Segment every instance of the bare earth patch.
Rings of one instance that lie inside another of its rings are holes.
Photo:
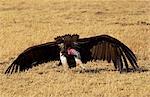
[[[134,1],[128,0],[124,1],[120,0],[106,0],[108,1],[100,0],[1,0],[0,3],[0,79],[0,97],[150,97],[150,29],[150,1],[146,0],[140,1]],[[42,64],[27,71],[26,72],[18,73],[11,75],[4,75],[4,72],[6,69],[17,56],[28,47],[31,46],[51,41],[53,41],[53,38],[59,35],[69,34],[68,33],[72,34],[75,33],[80,34],[81,37],[88,37],[97,35],[106,34],[110,35],[118,39],[127,45],[136,55],[138,59],[138,64],[144,70],[141,73],[137,72],[133,72],[120,74],[116,71],[114,71],[113,65],[108,63],[99,61],[97,62],[90,62],[84,65],[88,68],[88,71],[83,72],[77,68],[71,70],[67,72],[64,72],[62,66],[58,67],[55,65],[59,62],[50,62]]]

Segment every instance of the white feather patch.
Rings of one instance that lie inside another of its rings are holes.
[[[64,67],[64,68],[68,68],[69,67],[67,62],[67,58],[60,52],[60,60],[61,62]]]

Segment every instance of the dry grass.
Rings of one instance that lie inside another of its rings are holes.
[[[24,0],[1,0],[0,3],[0,79],[0,97],[150,97],[150,30],[150,1],[118,1],[90,0]],[[117,72],[113,71],[112,72],[113,68],[112,64],[103,63],[99,62],[95,63],[89,62],[86,66],[92,69],[99,68],[94,72],[86,72],[82,73],[78,72],[80,70],[74,70],[66,72],[63,71],[62,67],[57,67],[54,65],[58,62],[51,62],[43,64],[39,66],[35,67],[29,71],[16,74],[9,76],[4,75],[4,72],[8,66],[14,59],[18,55],[24,50],[28,47],[38,44],[44,43],[49,41],[53,41],[53,38],[58,35],[62,35],[67,33],[76,33],[81,35],[81,37],[88,37],[103,34],[107,34],[112,36],[122,41],[129,47],[134,51],[138,59],[139,66],[146,70],[140,73],[136,72],[134,73],[120,74]]]

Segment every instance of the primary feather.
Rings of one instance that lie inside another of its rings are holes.
[[[99,35],[101,36],[97,36],[88,38],[83,38],[78,40],[77,42],[80,46],[81,49],[80,50],[82,60],[85,64],[87,61],[98,60],[104,60],[102,61],[107,60],[109,62],[113,62],[116,69],[119,69],[119,71],[122,71],[124,65],[125,66],[127,70],[128,68],[128,60],[131,65],[132,65],[133,69],[137,69],[138,68],[136,56],[135,55],[128,47],[118,40],[110,36],[106,35]]]
[[[31,47],[30,47],[20,54],[8,68],[5,72],[5,74],[7,73],[11,73],[19,71],[23,71],[28,70],[28,69],[33,67],[34,66],[38,65],[38,64],[50,61],[59,60],[59,47],[55,42],[51,42],[49,43],[38,45]]]

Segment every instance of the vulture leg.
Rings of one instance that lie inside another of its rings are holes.
[[[85,69],[85,67],[83,65],[82,61],[78,58],[75,57],[76,64],[83,69]]]
[[[57,65],[57,66],[61,66],[62,64],[60,60],[58,64]]]
[[[67,59],[61,52],[60,55],[60,60],[64,68],[64,71],[67,71],[69,68],[67,61]]]

